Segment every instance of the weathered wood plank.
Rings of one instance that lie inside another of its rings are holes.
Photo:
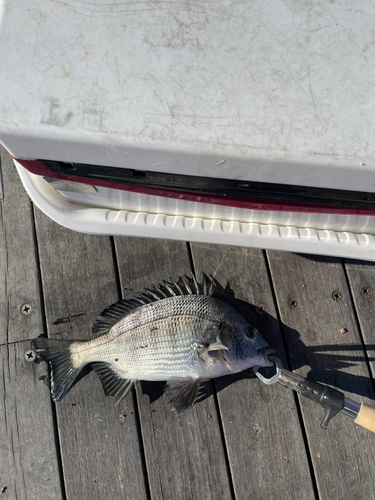
[[[292,369],[306,377],[311,368],[312,378],[336,387],[354,399],[374,396],[361,342],[348,286],[340,259],[305,256],[276,252],[268,252],[272,277],[283,327],[284,335]],[[327,430],[323,431],[319,426],[323,409],[301,396],[300,403],[318,489],[321,498],[348,500],[355,498],[373,498],[375,479],[373,472],[375,460],[375,449],[373,445],[373,435],[361,428],[357,427],[351,419],[342,415],[336,416],[330,423]],[[290,298],[298,301],[298,307],[291,308],[288,304]]]
[[[65,398],[56,405],[57,417],[67,499],[117,499],[122,498],[143,499],[147,497],[147,481],[145,477],[136,410],[131,396],[115,408],[113,398],[106,398],[98,378],[92,371],[74,386]],[[118,300],[115,270],[110,239],[106,237],[91,236],[72,232],[56,224],[40,212],[36,211],[37,230],[48,333],[51,338],[78,339],[92,338],[91,327],[98,314],[106,307]]]
[[[24,358],[24,354],[30,347],[30,342],[0,346],[0,398],[1,403],[0,408],[0,489],[4,487],[4,498],[11,500],[24,500],[37,498],[41,500],[62,499],[62,495],[56,450],[50,398],[46,382],[48,378],[47,366],[43,363],[27,362]]]
[[[137,394],[151,495],[152,499],[188,499],[199,498],[212,499],[216,498],[227,499],[232,497],[218,415],[209,385],[207,399],[195,405],[191,410],[181,415],[171,412],[165,399],[161,395],[165,383],[153,384],[144,382],[137,385]],[[115,242],[118,258],[121,282],[124,295],[132,295],[128,290],[139,291],[153,284],[157,284],[171,276],[175,279],[182,274],[190,274],[189,260],[186,245],[182,242],[129,238],[116,238]]]
[[[348,276],[353,300],[355,305],[362,334],[373,377],[375,377],[375,313],[375,262],[369,262],[350,260],[344,261]]]
[[[315,498],[308,462],[293,395],[280,386],[265,386],[257,378],[249,378],[251,373],[247,372],[236,376],[217,378],[215,382],[228,452],[236,499],[260,499],[271,498],[306,499]],[[273,297],[263,253],[259,250],[225,246],[216,246],[204,244],[192,244],[192,251],[195,268],[199,277],[201,272],[211,273],[224,289],[224,299],[230,303],[262,333],[279,357],[285,361],[284,352]]]
[[[3,198],[3,180],[1,164],[1,159],[0,162],[0,200],[4,199]],[[0,147],[2,147],[1,144]]]
[[[1,162],[4,187],[4,199],[0,201],[0,289],[4,291],[0,295],[0,344],[30,339],[42,333],[41,306],[38,279],[38,269],[35,249],[34,230],[31,202],[23,187],[11,158],[1,146]],[[29,304],[33,307],[31,314],[25,315],[20,312],[22,304]]]

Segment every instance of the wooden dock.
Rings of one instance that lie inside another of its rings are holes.
[[[194,272],[212,274],[221,285],[228,300],[259,329],[289,369],[340,389],[349,397],[374,404],[375,336],[374,322],[375,268],[372,263],[233,247],[147,239],[101,237],[75,233],[57,225],[33,206],[22,186],[9,156],[2,149],[1,160],[4,197],[1,201],[0,274],[1,283],[0,306],[0,498],[22,500],[207,499],[370,500],[375,498],[375,435],[357,426],[350,418],[340,414],[331,421],[326,432],[321,429],[322,408],[279,385],[264,386],[250,371],[207,384],[205,398],[182,416],[170,411],[162,395],[164,384],[142,383],[116,408],[113,399],[105,396],[96,374],[91,371],[76,384],[63,401],[55,404],[50,400],[47,363],[27,362],[24,357],[32,339],[42,334],[61,339],[89,339],[95,318],[107,306],[164,279]]]

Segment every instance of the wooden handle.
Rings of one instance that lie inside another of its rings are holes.
[[[360,411],[359,411],[358,415],[354,421],[357,424],[375,433],[375,409],[365,404],[361,403]]]

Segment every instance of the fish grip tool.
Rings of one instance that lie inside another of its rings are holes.
[[[269,356],[268,359],[276,364],[276,374],[269,378],[264,377],[259,371],[259,365],[253,368],[254,373],[261,381],[267,385],[278,383],[296,392],[322,406],[324,410],[324,416],[320,426],[325,430],[330,420],[340,412],[354,419],[355,423],[375,433],[375,409],[363,403],[358,403],[348,398],[340,391],[320,383],[308,379],[297,374],[284,369],[280,360],[274,356]]]

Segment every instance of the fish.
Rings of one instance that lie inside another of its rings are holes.
[[[176,282],[171,278],[129,300],[122,300],[104,310],[93,325],[94,338],[88,341],[51,339],[39,337],[33,340],[33,346],[39,357],[49,363],[51,368],[51,395],[54,402],[60,401],[68,392],[80,371],[89,363],[99,377],[106,395],[113,396],[116,405],[129,393],[137,380],[152,381],[166,381],[166,390],[173,408],[179,413],[189,410],[196,401],[203,381],[233,373],[237,373],[254,366],[262,367],[274,365],[267,356],[274,352],[255,327],[251,326],[231,305],[214,296],[215,282],[204,273],[202,283],[198,283],[195,277],[181,276]]]

